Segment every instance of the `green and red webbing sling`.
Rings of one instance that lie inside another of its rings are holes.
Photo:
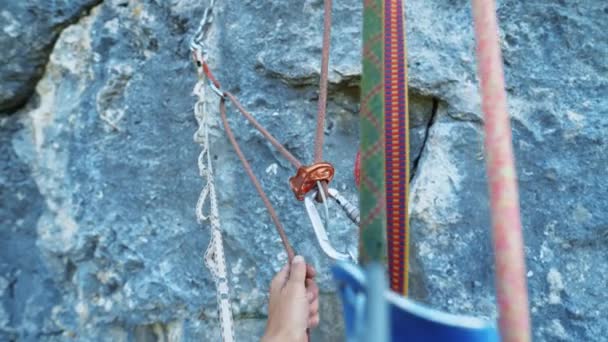
[[[362,264],[372,261],[387,261],[391,287],[393,291],[406,295],[408,284],[409,227],[408,222],[409,144],[407,86],[407,66],[403,6],[403,0],[364,0],[363,39],[360,124],[360,209],[361,213],[359,259]],[[511,138],[511,129],[507,111],[506,98],[494,0],[472,0],[477,46],[477,55],[484,120],[486,159],[490,195],[496,274],[496,283],[500,330],[503,341],[529,341],[530,331],[522,232]]]
[[[369,261],[387,261],[387,265],[391,290],[407,296],[408,283],[409,227],[408,202],[409,182],[409,131],[407,93],[407,64],[405,46],[405,33],[402,1],[364,0],[362,65],[360,136],[361,141],[360,168],[360,209],[361,213],[360,262],[365,264]]]

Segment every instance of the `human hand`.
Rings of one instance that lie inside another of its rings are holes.
[[[319,312],[318,287],[314,280],[316,272],[312,266],[306,264],[302,256],[296,256],[291,265],[287,264],[276,274],[271,283],[270,289],[269,312],[266,330],[262,342],[284,341],[307,342],[307,328],[315,328],[319,323]]]

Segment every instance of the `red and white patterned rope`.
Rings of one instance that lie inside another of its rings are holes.
[[[521,219],[510,122],[507,107],[503,67],[499,41],[496,8],[493,0],[472,0],[477,48],[477,59],[484,118],[486,163],[489,185],[496,273],[496,290],[499,313],[499,323],[502,342],[530,341],[530,326]]]

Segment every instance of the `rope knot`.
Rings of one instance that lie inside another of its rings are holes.
[[[309,166],[302,166],[298,168],[296,175],[289,179],[290,186],[295,196],[298,200],[303,201],[307,193],[317,186],[317,182],[321,181],[322,182],[329,183],[333,179],[335,171],[333,166],[329,163],[325,162],[318,162],[320,163],[315,163]]]

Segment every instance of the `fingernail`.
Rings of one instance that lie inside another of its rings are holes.
[[[295,256],[292,262],[294,264],[300,263],[304,263],[304,258],[302,256],[298,255],[296,256]]]
[[[310,292],[308,292],[307,294],[307,298],[310,302],[313,298],[314,294]]]

